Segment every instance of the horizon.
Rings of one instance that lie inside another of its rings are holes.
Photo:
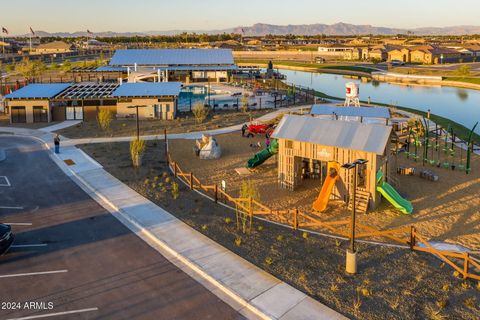
[[[359,3],[352,0],[346,0],[341,3],[319,3],[313,0],[297,0],[296,5],[297,11],[292,10],[291,2],[266,0],[259,3],[252,0],[245,0],[241,4],[218,0],[206,0],[201,3],[191,0],[185,0],[179,3],[162,3],[152,0],[144,0],[133,5],[125,0],[104,0],[99,3],[92,0],[85,0],[81,7],[68,0],[48,0],[48,3],[29,0],[25,0],[21,7],[10,2],[4,5],[0,18],[0,26],[7,28],[11,36],[27,34],[31,26],[35,31],[54,32],[84,32],[88,29],[95,33],[101,32],[130,33],[181,31],[197,32],[202,31],[211,31],[253,26],[258,23],[273,25],[300,25],[323,24],[330,25],[340,23],[402,29],[435,28],[466,26],[480,26],[475,14],[480,5],[470,0],[458,0],[455,7],[451,8],[449,0],[429,1],[418,2],[413,0],[406,0],[402,6],[390,3],[379,5],[379,0],[369,0]],[[391,23],[392,12],[398,17],[409,17],[397,19],[395,24]],[[45,19],[45,15],[55,11],[55,19]],[[164,15],[162,11],[181,12],[180,19],[178,14]],[[120,19],[126,12],[130,12],[131,19]],[[71,19],[72,12],[81,19]],[[471,8],[466,14],[464,9],[466,5]],[[208,15],[198,13],[208,11]],[[436,8],[430,8],[433,2]],[[235,12],[235,16],[231,16],[230,12]],[[346,12],[345,7],[352,9]],[[25,7],[30,8],[26,13]]]

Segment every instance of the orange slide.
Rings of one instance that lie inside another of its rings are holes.
[[[335,162],[328,162],[328,174],[325,180],[319,195],[315,202],[312,204],[313,209],[319,212],[323,212],[326,208],[332,191],[339,176],[338,174],[340,167],[339,163]]]

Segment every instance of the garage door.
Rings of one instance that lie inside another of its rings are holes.
[[[33,109],[33,121],[36,122],[48,122],[48,113],[46,109],[43,108],[45,107],[39,106],[34,106]]]
[[[16,106],[12,107],[11,108],[11,119],[12,123],[26,123],[26,111],[25,107],[21,107]]]

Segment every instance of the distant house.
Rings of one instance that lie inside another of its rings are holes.
[[[38,46],[32,49],[32,53],[37,54],[47,54],[64,53],[71,52],[72,50],[72,45],[62,41],[55,41],[47,43],[38,45]]]
[[[466,55],[472,56],[475,57],[480,57],[480,45],[468,45],[458,49],[458,51]]]
[[[405,48],[391,48],[387,53],[388,61],[392,61],[395,60],[405,62],[410,62],[410,53],[409,49]]]

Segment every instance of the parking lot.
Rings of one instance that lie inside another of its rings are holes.
[[[0,319],[33,319],[37,318],[86,319],[236,319],[243,318],[230,307],[167,260],[128,229],[94,201],[65,175],[50,159],[48,154],[33,140],[0,135],[0,146],[6,149],[7,159],[0,163],[0,175],[7,178],[0,180],[0,222],[11,224],[16,237],[14,245],[6,255],[0,257],[0,279],[2,284],[0,294]]]

